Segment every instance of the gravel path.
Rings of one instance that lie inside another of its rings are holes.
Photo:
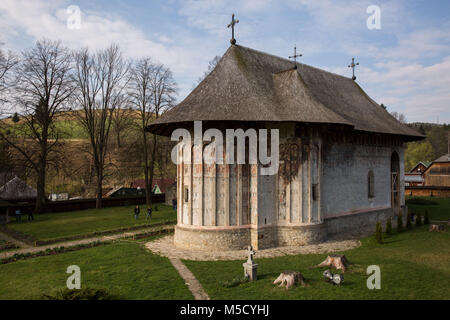
[[[186,284],[196,300],[210,300],[210,299],[198,280],[195,277],[191,271],[184,265],[180,259],[176,258],[169,258],[169,259],[173,266],[184,280]]]
[[[152,252],[170,259],[180,259],[202,261],[233,260],[245,260],[248,254],[246,250],[220,251],[198,251],[176,248],[173,242],[173,235],[169,235],[150,242],[146,243],[146,247]],[[337,239],[318,244],[293,247],[279,247],[261,250],[257,251],[256,258],[266,258],[290,255],[317,253],[326,253],[344,251],[358,247],[361,245],[360,240],[337,240]]]
[[[119,239],[132,237],[147,233],[153,231],[166,229],[171,231],[174,227],[172,226],[167,226],[162,228],[154,227],[133,231],[111,235],[102,236],[83,239],[70,241],[51,244],[49,245],[34,247],[27,246],[16,250],[0,253],[0,259],[7,258],[17,253],[19,254],[30,253],[35,253],[49,249],[57,248],[62,246],[65,247],[71,247],[76,246],[80,244],[85,244],[92,243],[98,241],[107,241]],[[0,232],[0,234],[3,237],[8,237]]]

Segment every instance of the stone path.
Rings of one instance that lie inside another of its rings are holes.
[[[247,259],[247,250],[219,251],[197,251],[178,248],[174,246],[173,239],[173,235],[169,235],[146,243],[146,247],[152,252],[170,259],[180,259],[202,261],[233,260],[243,260]],[[257,251],[255,258],[266,258],[290,255],[317,253],[326,253],[343,251],[355,248],[361,245],[360,241],[355,239],[349,240],[341,240],[336,239],[318,244],[293,247],[280,247],[261,250]]]
[[[7,241],[16,245],[21,248],[25,248],[30,247],[29,245],[8,235],[1,232],[0,233],[0,239],[3,239]]]
[[[169,258],[170,262],[184,280],[186,284],[196,300],[210,300],[210,299],[198,280],[195,277],[191,271],[184,265],[180,259],[176,258]]]
[[[148,232],[160,230],[173,230],[174,226],[166,226],[162,228],[156,227],[150,227],[145,229],[141,229],[134,231],[110,235],[89,238],[70,241],[57,243],[41,246],[33,247],[27,246],[20,249],[4,252],[0,252],[0,259],[7,258],[15,254],[36,253],[48,249],[52,249],[60,247],[71,247],[76,246],[82,244],[87,244],[92,243],[98,241],[107,241],[114,240],[136,236],[147,233]],[[8,237],[6,234],[0,233],[1,237]]]

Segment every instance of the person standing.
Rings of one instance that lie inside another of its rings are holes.
[[[21,212],[20,208],[17,208],[15,212],[16,216],[16,220],[19,224],[21,221]]]
[[[172,206],[174,211],[178,210],[177,209],[177,201],[174,197],[174,199],[172,199]]]
[[[147,210],[147,212],[146,219],[150,219],[151,221],[152,215],[152,207],[148,207]]]
[[[31,209],[30,208],[27,212],[28,217],[28,221],[34,221],[33,210]]]
[[[134,210],[134,216],[135,220],[137,220],[140,212],[140,209],[138,205],[137,205]]]

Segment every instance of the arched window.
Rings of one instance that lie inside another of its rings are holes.
[[[368,173],[368,198],[373,198],[374,196],[375,189],[374,188],[374,174],[372,170],[371,169]]]

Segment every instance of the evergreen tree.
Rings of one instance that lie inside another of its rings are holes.
[[[416,220],[416,226],[421,226],[422,224],[422,218],[420,214],[418,214]]]
[[[383,244],[384,243],[383,238],[382,227],[380,222],[378,221],[377,220],[376,227],[376,235],[375,233],[376,240],[379,244]]]
[[[430,223],[429,218],[429,214],[427,209],[425,212],[424,219],[423,223],[425,224],[429,224]]]
[[[388,218],[387,222],[386,220],[386,233],[387,235],[391,235],[392,233],[392,225],[391,218]]]
[[[411,212],[410,214],[409,209],[407,214],[406,221],[406,229],[410,229],[412,228],[411,219]]]
[[[397,232],[401,232],[403,231],[403,227],[402,216],[401,212],[399,212],[397,218]]]

